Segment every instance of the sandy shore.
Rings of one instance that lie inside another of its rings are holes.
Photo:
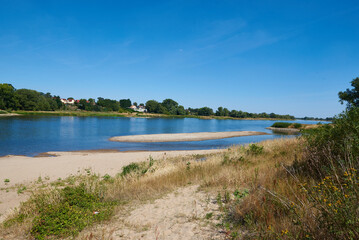
[[[10,179],[10,182],[6,186],[24,183],[35,180],[40,176],[43,178],[48,176],[51,180],[55,180],[59,178],[65,178],[73,174],[89,169],[96,173],[113,175],[121,171],[122,167],[132,162],[146,161],[151,155],[153,159],[183,155],[202,154],[218,152],[224,150],[216,149],[211,150],[165,151],[157,151],[151,152],[147,151],[135,152],[104,152],[100,151],[68,152],[49,152],[40,157],[35,158],[24,156],[11,156],[0,157],[0,188],[5,186],[4,179]]]
[[[86,173],[87,168],[93,172],[102,175],[108,174],[112,176],[122,171],[122,167],[134,162],[139,162],[148,160],[150,156],[155,159],[161,159],[169,157],[198,154],[205,154],[219,152],[225,150],[217,149],[212,150],[171,151],[163,151],[149,152],[145,151],[139,152],[125,152],[103,151],[64,152],[48,152],[41,157],[11,156],[0,157],[0,223],[13,207],[17,207],[20,203],[28,198],[29,194],[17,194],[16,191],[20,183],[26,185],[37,180],[40,176],[48,181],[56,181],[59,177],[63,179],[71,175],[75,175],[79,173]],[[9,179],[10,183],[5,183],[4,179]]]
[[[263,132],[249,131],[234,131],[230,132],[209,132],[187,133],[165,134],[155,134],[137,135],[121,136],[113,137],[109,139],[110,141],[127,142],[170,142],[193,141],[197,141],[208,140],[228,138],[245,136],[260,135],[264,135],[268,134]]]

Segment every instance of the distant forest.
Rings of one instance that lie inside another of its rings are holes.
[[[66,110],[79,110],[103,112],[129,112],[134,111],[128,108],[132,105],[138,106],[136,102],[132,103],[130,99],[113,100],[100,97],[96,100],[92,98],[88,99],[80,99],[74,102],[74,104],[64,104],[61,100],[60,96],[54,96],[49,93],[44,93],[29,89],[16,89],[10,84],[3,83],[5,84],[0,84],[0,109],[5,110],[45,111]],[[150,100],[144,104],[142,103],[138,105],[145,106],[149,113],[154,113],[172,115],[177,115],[212,116],[242,118],[261,118],[284,119],[292,120],[296,117],[289,115],[281,115],[273,113],[250,113],[238,110],[230,110],[226,108],[220,107],[214,112],[212,108],[207,107],[197,108],[190,108],[186,109],[175,101],[171,99],[166,99],[161,102]]]

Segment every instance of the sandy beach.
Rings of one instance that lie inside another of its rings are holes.
[[[232,131],[230,132],[205,132],[187,133],[165,134],[153,134],[139,135],[121,136],[113,137],[109,139],[110,141],[127,142],[170,142],[193,141],[197,141],[208,140],[228,138],[245,136],[262,135],[268,134],[263,132],[249,131]]]
[[[11,156],[0,157],[0,190],[0,218],[0,222],[3,220],[7,212],[13,208],[18,206],[20,203],[28,198],[28,194],[17,194],[16,190],[20,184],[26,185],[36,181],[40,177],[49,181],[54,181],[59,178],[63,179],[71,175],[75,175],[81,173],[85,173],[89,169],[94,173],[102,175],[108,174],[113,176],[121,171],[122,167],[134,162],[139,162],[148,160],[150,156],[155,159],[163,159],[169,157],[212,153],[224,151],[220,149],[212,150],[173,151],[157,151],[151,152],[147,151],[131,152],[100,151],[56,152],[48,152],[41,157]],[[13,190],[7,191],[3,189],[14,187]],[[5,183],[4,179],[9,179],[11,182]]]

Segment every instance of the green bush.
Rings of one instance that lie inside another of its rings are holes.
[[[270,127],[283,128],[288,128],[291,124],[292,126],[292,123],[284,122],[276,122]]]
[[[298,123],[294,123],[293,126],[294,128],[298,129],[302,127],[302,124]]]
[[[247,148],[247,153],[249,154],[258,155],[263,153],[264,146],[263,148],[263,146],[260,146],[256,144],[250,144],[248,150]]]
[[[336,117],[333,121],[333,125],[325,124],[317,128],[304,131],[303,135],[307,142],[306,147],[305,167],[309,174],[313,174],[321,179],[325,177],[329,173],[334,171],[342,174],[350,168],[359,168],[359,108],[353,108],[348,110]]]
[[[128,165],[123,167],[122,170],[121,174],[119,175],[124,176],[125,176],[133,172],[135,172],[139,170],[140,168],[139,164],[135,163],[132,163]]]
[[[94,222],[108,219],[112,213],[114,203],[104,201],[97,195],[88,191],[83,183],[81,185],[74,187],[67,187],[61,190],[60,193],[61,198],[59,202],[51,204],[39,204],[39,215],[34,218],[31,233],[36,239],[47,239],[55,237],[62,237],[75,236],[83,229]]]

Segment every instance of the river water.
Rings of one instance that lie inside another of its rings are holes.
[[[265,128],[270,126],[277,121],[265,120],[217,120],[213,119],[209,120],[191,118],[177,119],[145,118],[94,117],[48,117],[21,116],[17,117],[0,117],[0,156],[9,155],[21,155],[34,156],[40,153],[51,151],[67,151],[84,150],[107,149],[116,149],[121,151],[138,150],[184,150],[224,148],[236,144],[242,144],[289,136],[274,134]],[[210,132],[218,132],[220,131],[258,131],[271,133],[271,135],[250,136],[192,142],[143,143],[131,143],[111,142],[107,140],[114,136],[148,134],[171,133]],[[318,121],[302,121],[298,120],[293,122],[314,124]]]

